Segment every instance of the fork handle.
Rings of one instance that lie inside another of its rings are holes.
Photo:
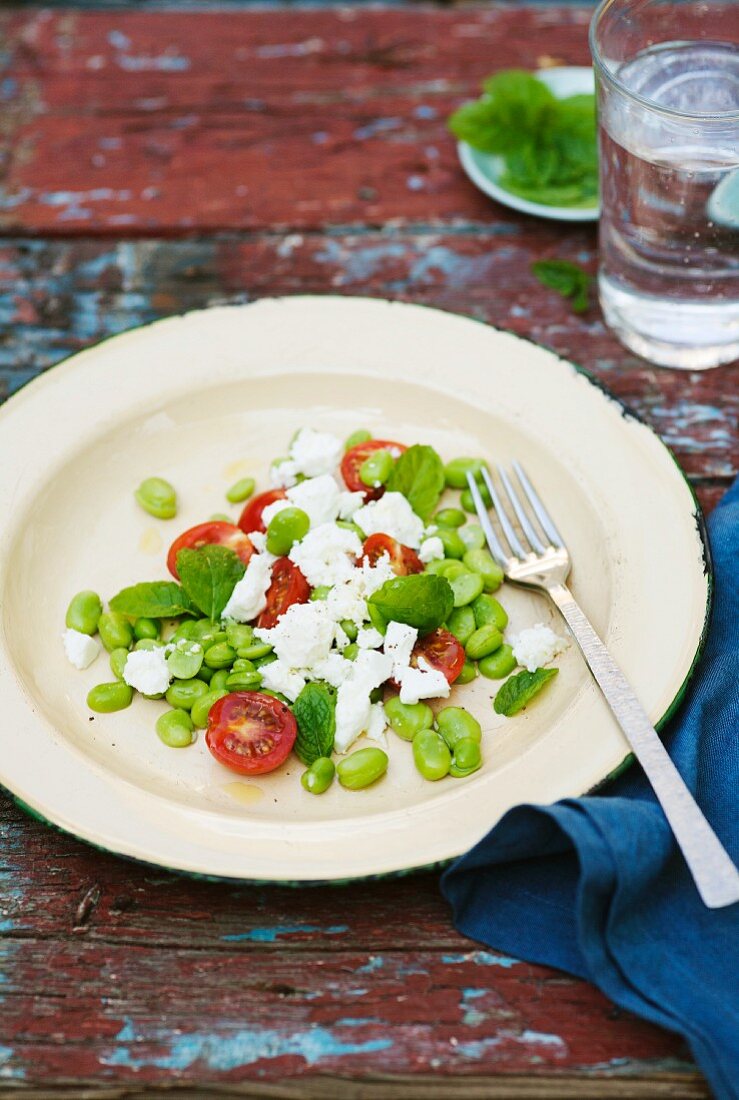
[[[720,908],[739,901],[739,872],[695,801],[627,680],[569,590],[563,583],[546,589],[560,610],[579,646],[593,675],[650,782],[686,861],[703,902],[710,908]]]

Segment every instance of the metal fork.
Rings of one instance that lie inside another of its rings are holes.
[[[501,541],[493,525],[476,480],[470,471],[466,478],[490,550],[510,582],[545,591],[560,610],[595,679],[652,786],[685,859],[704,904],[711,909],[727,906],[739,900],[739,873],[686,786],[629,683],[609,653],[565,583],[571,569],[571,560],[563,539],[518,461],[512,464],[527,509],[505,469],[497,467],[501,485],[521,530],[517,531],[487,469],[480,471],[504,537]]]

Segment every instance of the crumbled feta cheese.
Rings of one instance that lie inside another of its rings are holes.
[[[262,523],[267,529],[272,519],[280,512],[291,506],[289,499],[279,499],[272,502],[265,507],[262,512]]]
[[[67,658],[76,669],[83,670],[90,666],[100,651],[100,644],[93,638],[88,635],[69,627],[62,635],[63,644]]]
[[[371,740],[378,744],[381,748],[387,748],[387,739],[386,735],[387,721],[382,703],[371,704],[369,721],[367,726],[366,735],[367,739]]]
[[[447,698],[450,694],[451,688],[446,678],[442,672],[432,667],[422,656],[418,658],[418,668],[409,667],[404,670],[400,679],[400,701],[405,704],[414,704],[425,698]]]
[[[422,542],[419,553],[420,560],[425,563],[435,560],[440,560],[444,558],[444,546],[442,540],[437,536],[433,536],[427,538]]]
[[[270,468],[270,480],[273,485],[278,488],[288,488],[295,485],[297,481],[297,476],[300,471],[294,461],[289,459],[274,463]]]
[[[377,533],[383,533],[391,536],[404,545],[419,548],[424,532],[424,522],[415,514],[406,498],[399,492],[386,492],[379,500],[369,502],[355,512],[353,520],[367,536]]]
[[[388,624],[384,641],[384,651],[393,661],[393,677],[399,681],[404,671],[408,668],[412,652],[418,638],[418,630],[410,626],[392,621]]]
[[[372,716],[371,692],[390,677],[392,670],[392,663],[390,658],[375,650],[362,650],[358,655],[346,680],[339,686],[337,694],[336,713],[335,750],[343,754],[360,735],[369,728]]]
[[[257,552],[262,553],[266,548],[266,532],[258,531],[249,532],[249,539]]]
[[[389,558],[385,555],[373,565],[366,561],[356,568],[350,570],[350,575],[344,583],[336,585],[329,593],[326,601],[334,620],[349,620],[359,627],[368,619],[367,606],[367,599],[388,580],[395,576],[389,563]]]
[[[277,660],[262,666],[260,670],[262,675],[262,687],[283,694],[293,703],[301,692],[306,682],[303,676],[279,660]]]
[[[351,519],[359,508],[365,503],[365,494],[361,491],[349,492],[351,491],[343,491],[340,493],[339,506],[339,518],[343,520]]]
[[[376,649],[383,645],[383,635],[375,627],[368,627],[359,630],[357,638],[357,644],[360,649]]]
[[[343,628],[340,623],[337,623],[335,627],[334,639],[336,646],[339,650],[343,650],[346,646],[350,644],[350,639],[346,632]]]
[[[334,639],[335,625],[323,600],[301,604],[293,604],[280,618],[274,627],[267,629],[256,628],[255,636],[273,646],[279,660],[291,669],[309,669],[317,662],[328,656]]]
[[[311,527],[317,527],[324,524],[333,522],[339,514],[342,493],[335,479],[327,473],[320,476],[307,479],[287,491],[288,502],[306,512],[310,520]]]
[[[332,652],[326,658],[314,664],[311,670],[311,678],[324,681],[337,688],[347,679],[353,668],[353,663],[337,653]]]
[[[163,646],[150,650],[134,650],[129,654],[123,669],[123,679],[129,685],[145,695],[156,695],[166,692],[170,684],[171,676],[167,664],[167,660]]]
[[[549,627],[542,623],[538,623],[531,627],[523,630],[512,641],[513,654],[519,665],[531,672],[550,663],[556,656],[564,651],[568,645],[567,640],[559,636]]]
[[[430,537],[436,535],[439,529],[436,524],[432,524],[427,526],[424,533],[425,537]]]
[[[299,567],[311,586],[335,585],[347,581],[353,572],[353,561],[361,552],[362,546],[360,540],[353,531],[329,523],[320,525],[309,532],[301,542],[293,546],[288,557]]]
[[[308,477],[315,477],[333,472],[339,463],[343,450],[342,442],[332,434],[318,432],[311,428],[303,428],[295,437],[290,448],[290,458],[294,462],[298,472]]]
[[[223,613],[223,618],[243,622],[248,622],[255,618],[266,606],[266,595],[271,582],[271,569],[275,558],[272,554],[262,553],[251,556],[247,565],[245,574],[236,584]]]

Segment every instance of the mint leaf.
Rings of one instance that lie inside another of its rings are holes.
[[[187,596],[206,617],[212,620],[218,620],[230,598],[235,586],[244,575],[245,566],[233,550],[225,546],[213,545],[206,545],[196,550],[184,549],[177,554],[176,564],[181,583]]]
[[[584,269],[577,265],[568,261],[555,259],[535,262],[531,266],[532,272],[541,283],[566,298],[570,299],[573,311],[578,313],[585,312],[589,306],[589,289],[593,278]]]
[[[522,70],[504,70],[488,78],[484,83],[484,95],[477,101],[464,105],[449,118],[449,128],[457,137],[483,152],[490,154],[506,155],[520,148],[529,138],[532,133],[538,133],[547,127],[556,100],[551,91],[531,74]]]
[[[448,581],[444,578],[434,574],[416,574],[390,579],[368,599],[369,605],[377,610],[386,622],[395,621],[416,627],[421,635],[425,635],[444,623],[453,610],[453,593]]]
[[[299,759],[308,766],[321,757],[329,757],[333,749],[335,729],[335,710],[336,698],[335,691],[324,683],[312,682],[306,684],[295,701],[292,708],[298,727],[294,750]]]
[[[499,689],[494,700],[494,709],[496,713],[509,717],[513,716],[525,707],[558,672],[558,668],[539,668],[532,672],[524,670],[508,678]]]
[[[396,462],[386,485],[388,490],[402,493],[408,500],[415,513],[425,521],[429,519],[437,504],[445,485],[443,464],[438,454],[430,445],[413,445],[400,455]]]
[[[595,96],[591,94],[573,96],[560,100],[533,74],[517,70],[504,70],[485,80],[483,96],[476,102],[465,104],[450,117],[449,126],[455,135],[480,151],[503,158],[504,170],[498,182],[511,192],[544,204],[583,207],[596,205],[598,192]]]
[[[111,610],[133,618],[143,617],[150,618],[176,618],[186,614],[193,614],[197,611],[181,586],[173,581],[144,582],[125,588],[109,601]]]

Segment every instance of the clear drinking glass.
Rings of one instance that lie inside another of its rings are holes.
[[[607,322],[627,347],[656,364],[692,370],[709,368],[739,357],[739,3],[709,0],[604,0],[592,19],[590,40],[596,75],[599,121],[601,203],[599,294]]]

